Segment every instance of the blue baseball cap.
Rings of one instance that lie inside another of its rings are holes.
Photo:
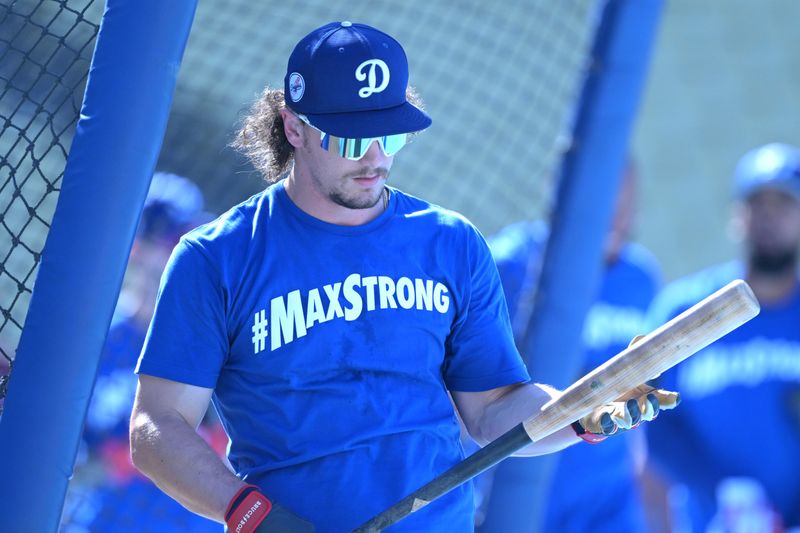
[[[753,149],[742,156],[736,167],[734,179],[736,198],[745,199],[759,190],[766,188],[777,189],[785,191],[800,199],[800,149],[790,145],[779,143],[772,143]]]
[[[180,236],[199,224],[211,219],[203,210],[204,204],[204,197],[198,186],[188,178],[167,172],[156,172],[153,176],[143,209],[137,232],[137,238],[153,240],[160,240],[177,243]]]
[[[406,55],[401,45],[389,35],[368,25],[345,21],[329,23],[311,32],[296,45],[289,59],[284,84],[285,104],[295,112],[306,116],[313,126],[331,135],[350,138],[366,138],[419,131],[428,127],[432,121],[426,113],[405,100],[408,81],[408,64]]]

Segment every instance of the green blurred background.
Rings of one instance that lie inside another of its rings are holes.
[[[788,0],[673,0],[665,4],[646,91],[634,137],[633,150],[640,163],[642,180],[637,235],[656,255],[663,265],[666,277],[670,279],[734,256],[738,246],[728,230],[731,200],[731,178],[737,159],[748,149],[767,142],[781,141],[800,146],[800,2]]]

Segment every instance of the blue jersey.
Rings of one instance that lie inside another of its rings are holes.
[[[115,312],[105,343],[92,396],[87,413],[83,437],[89,447],[94,448],[109,440],[117,440],[127,445],[128,439],[129,419],[134,399],[136,387],[136,378],[132,371],[136,364],[136,359],[141,350],[146,332],[144,326],[139,325],[134,318]]]
[[[594,446],[579,444],[560,452],[549,496],[544,531],[581,531],[626,532],[645,531],[645,526],[634,473],[631,449],[633,434],[622,434]],[[617,259],[605,267],[598,294],[585,319],[583,336],[586,350],[583,369],[586,373],[626,348],[632,338],[645,332],[645,313],[658,288],[660,275],[655,259],[641,246],[629,243],[622,248]],[[525,222],[507,227],[489,241],[499,269],[512,318],[522,296],[532,289],[536,281],[537,266],[541,261],[548,230],[543,224]]]
[[[70,485],[62,520],[63,530],[108,531],[127,531],[136,525],[136,531],[191,531],[195,533],[219,531],[219,524],[188,511],[141,475],[131,463],[128,437],[129,419],[134,400],[137,379],[132,371],[144,340],[146,331],[134,318],[117,312],[114,316],[106,339],[94,389],[87,413],[83,436],[93,463],[90,467],[79,465],[78,470],[85,468],[87,472],[102,471],[103,477],[101,485],[74,483]]]
[[[318,532],[347,532],[463,459],[459,427],[447,390],[482,391],[530,379],[514,346],[499,277],[485,241],[471,224],[460,216],[392,189],[388,209],[367,224],[347,227],[325,223],[298,209],[280,182],[181,239],[163,277],[154,318],[136,371],[215,390],[212,399],[230,439],[228,458],[240,478],[260,486],[266,494],[316,525]],[[466,484],[398,523],[391,531],[472,531],[472,485]]]
[[[792,401],[800,391],[800,289],[776,304],[763,305],[757,317],[663,375],[663,387],[681,392],[682,400],[679,408],[661,416],[648,433],[652,457],[671,477],[689,488],[691,518],[696,530],[704,531],[715,510],[715,491],[722,478],[743,476],[753,478],[762,484],[770,501],[782,515],[786,526],[800,526],[800,409]],[[744,277],[743,267],[738,263],[728,263],[679,280],[667,286],[654,303],[652,313],[652,324],[663,323],[734,279]]]

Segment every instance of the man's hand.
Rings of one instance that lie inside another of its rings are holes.
[[[229,532],[234,533],[314,533],[315,529],[312,524],[300,518],[289,510],[270,500],[254,485],[247,485],[237,492],[232,499],[225,514],[225,520]]]
[[[630,391],[614,402],[597,407],[588,415],[573,423],[572,426],[577,435],[587,442],[597,443],[621,430],[627,430],[636,427],[643,421],[652,421],[661,410],[669,410],[675,408],[680,402],[680,393],[657,389],[647,384],[643,384]],[[642,339],[645,335],[638,335],[629,342],[630,347]]]
[[[637,427],[643,421],[652,421],[661,410],[667,410],[675,408],[681,402],[679,393],[657,389],[645,384],[634,389],[616,401],[597,407],[590,414],[571,424],[577,435],[588,442],[596,443],[615,433]]]

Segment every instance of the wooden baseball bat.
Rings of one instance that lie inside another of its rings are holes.
[[[357,528],[351,533],[367,533],[378,532],[425,506],[435,499],[487,469],[526,445],[538,441],[588,414],[596,407],[616,400],[632,389],[659,375],[756,316],[761,308],[749,286],[742,280],[735,280],[671,320],[587,374],[542,407],[540,411],[516,426],[474,454]]]

